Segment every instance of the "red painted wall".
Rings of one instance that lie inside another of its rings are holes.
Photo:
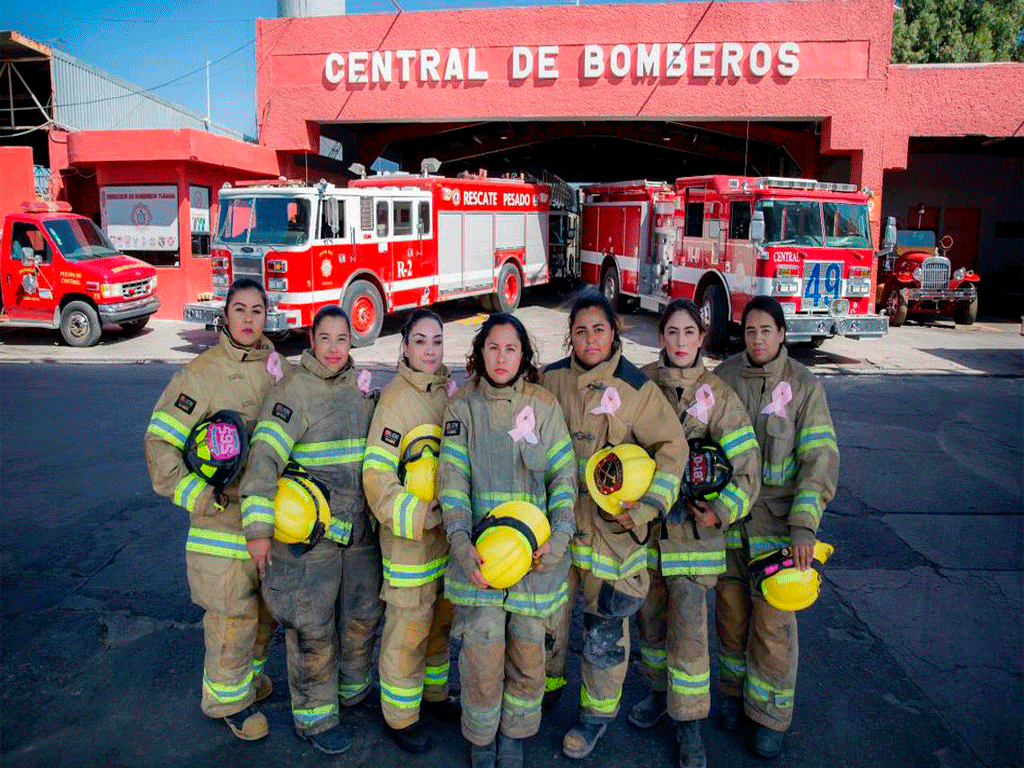
[[[10,146],[12,147],[0,147],[0,217],[10,212],[20,209],[23,202],[35,200],[33,161],[32,147]]]

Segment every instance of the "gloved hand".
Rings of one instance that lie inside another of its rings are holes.
[[[559,530],[552,533],[548,542],[549,548],[547,553],[541,558],[540,563],[541,569],[545,570],[553,568],[557,566],[563,558],[569,542],[571,538],[570,534],[564,531]]]
[[[483,577],[478,566],[482,561],[468,534],[464,531],[455,531],[449,540],[450,546],[449,551],[451,556],[469,577],[471,582],[482,589],[490,586]]]

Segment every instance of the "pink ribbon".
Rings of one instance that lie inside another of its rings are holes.
[[[525,406],[517,415],[515,420],[516,424],[515,428],[508,431],[509,436],[516,442],[524,438],[528,444],[534,445],[538,443],[538,437],[534,431],[536,424],[535,415],[531,406]]]
[[[590,411],[591,414],[596,415],[604,414],[613,415],[621,408],[621,399],[615,387],[607,387],[603,394],[599,405]]]
[[[372,375],[369,370],[363,369],[358,375],[356,380],[357,386],[362,393],[365,394],[369,393],[372,379]]]
[[[775,414],[783,418],[787,417],[786,405],[793,400],[793,396],[791,385],[786,381],[781,381],[773,390],[771,394],[772,402],[767,405],[761,412],[763,414]]]
[[[281,360],[281,356],[275,351],[268,356],[266,364],[266,371],[274,378],[275,382],[279,382],[283,378],[283,374]]]
[[[715,403],[715,400],[713,392],[709,385],[705,384],[698,388],[695,394],[695,402],[685,412],[698,420],[705,425],[708,424],[710,412]]]
[[[454,395],[458,389],[457,383],[453,380],[449,378],[446,388],[447,396],[450,397],[454,396]]]

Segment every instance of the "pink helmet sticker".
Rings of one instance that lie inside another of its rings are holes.
[[[238,456],[241,452],[241,441],[236,427],[231,424],[223,423],[215,423],[208,426],[206,434],[206,442],[212,458],[216,460],[226,460]]]

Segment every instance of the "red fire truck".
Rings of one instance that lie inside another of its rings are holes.
[[[219,227],[211,251],[215,295],[221,300],[185,305],[184,319],[213,325],[220,322],[223,298],[232,280],[248,275],[265,285],[269,295],[267,331],[272,334],[309,327],[317,310],[328,304],[341,304],[351,316],[354,344],[363,346],[376,340],[386,313],[468,296],[482,296],[488,308],[510,312],[518,306],[524,287],[545,283],[554,276],[549,268],[549,227],[553,218],[569,214],[551,210],[552,185],[526,181],[521,178],[488,178],[484,172],[455,178],[393,173],[354,180],[344,189],[323,181],[312,187],[282,181],[220,189]]]
[[[637,181],[585,186],[582,213],[581,267],[583,280],[598,286],[612,301],[634,297],[642,307],[656,311],[677,296],[695,300],[708,327],[706,345],[713,350],[724,344],[730,322],[739,322],[745,306],[754,295],[765,294],[777,297],[787,314],[788,340],[819,343],[829,336],[880,337],[887,332],[887,318],[873,313],[873,251],[868,216],[869,195],[852,185],[787,178],[714,175],[678,178],[673,186],[663,182]]]

